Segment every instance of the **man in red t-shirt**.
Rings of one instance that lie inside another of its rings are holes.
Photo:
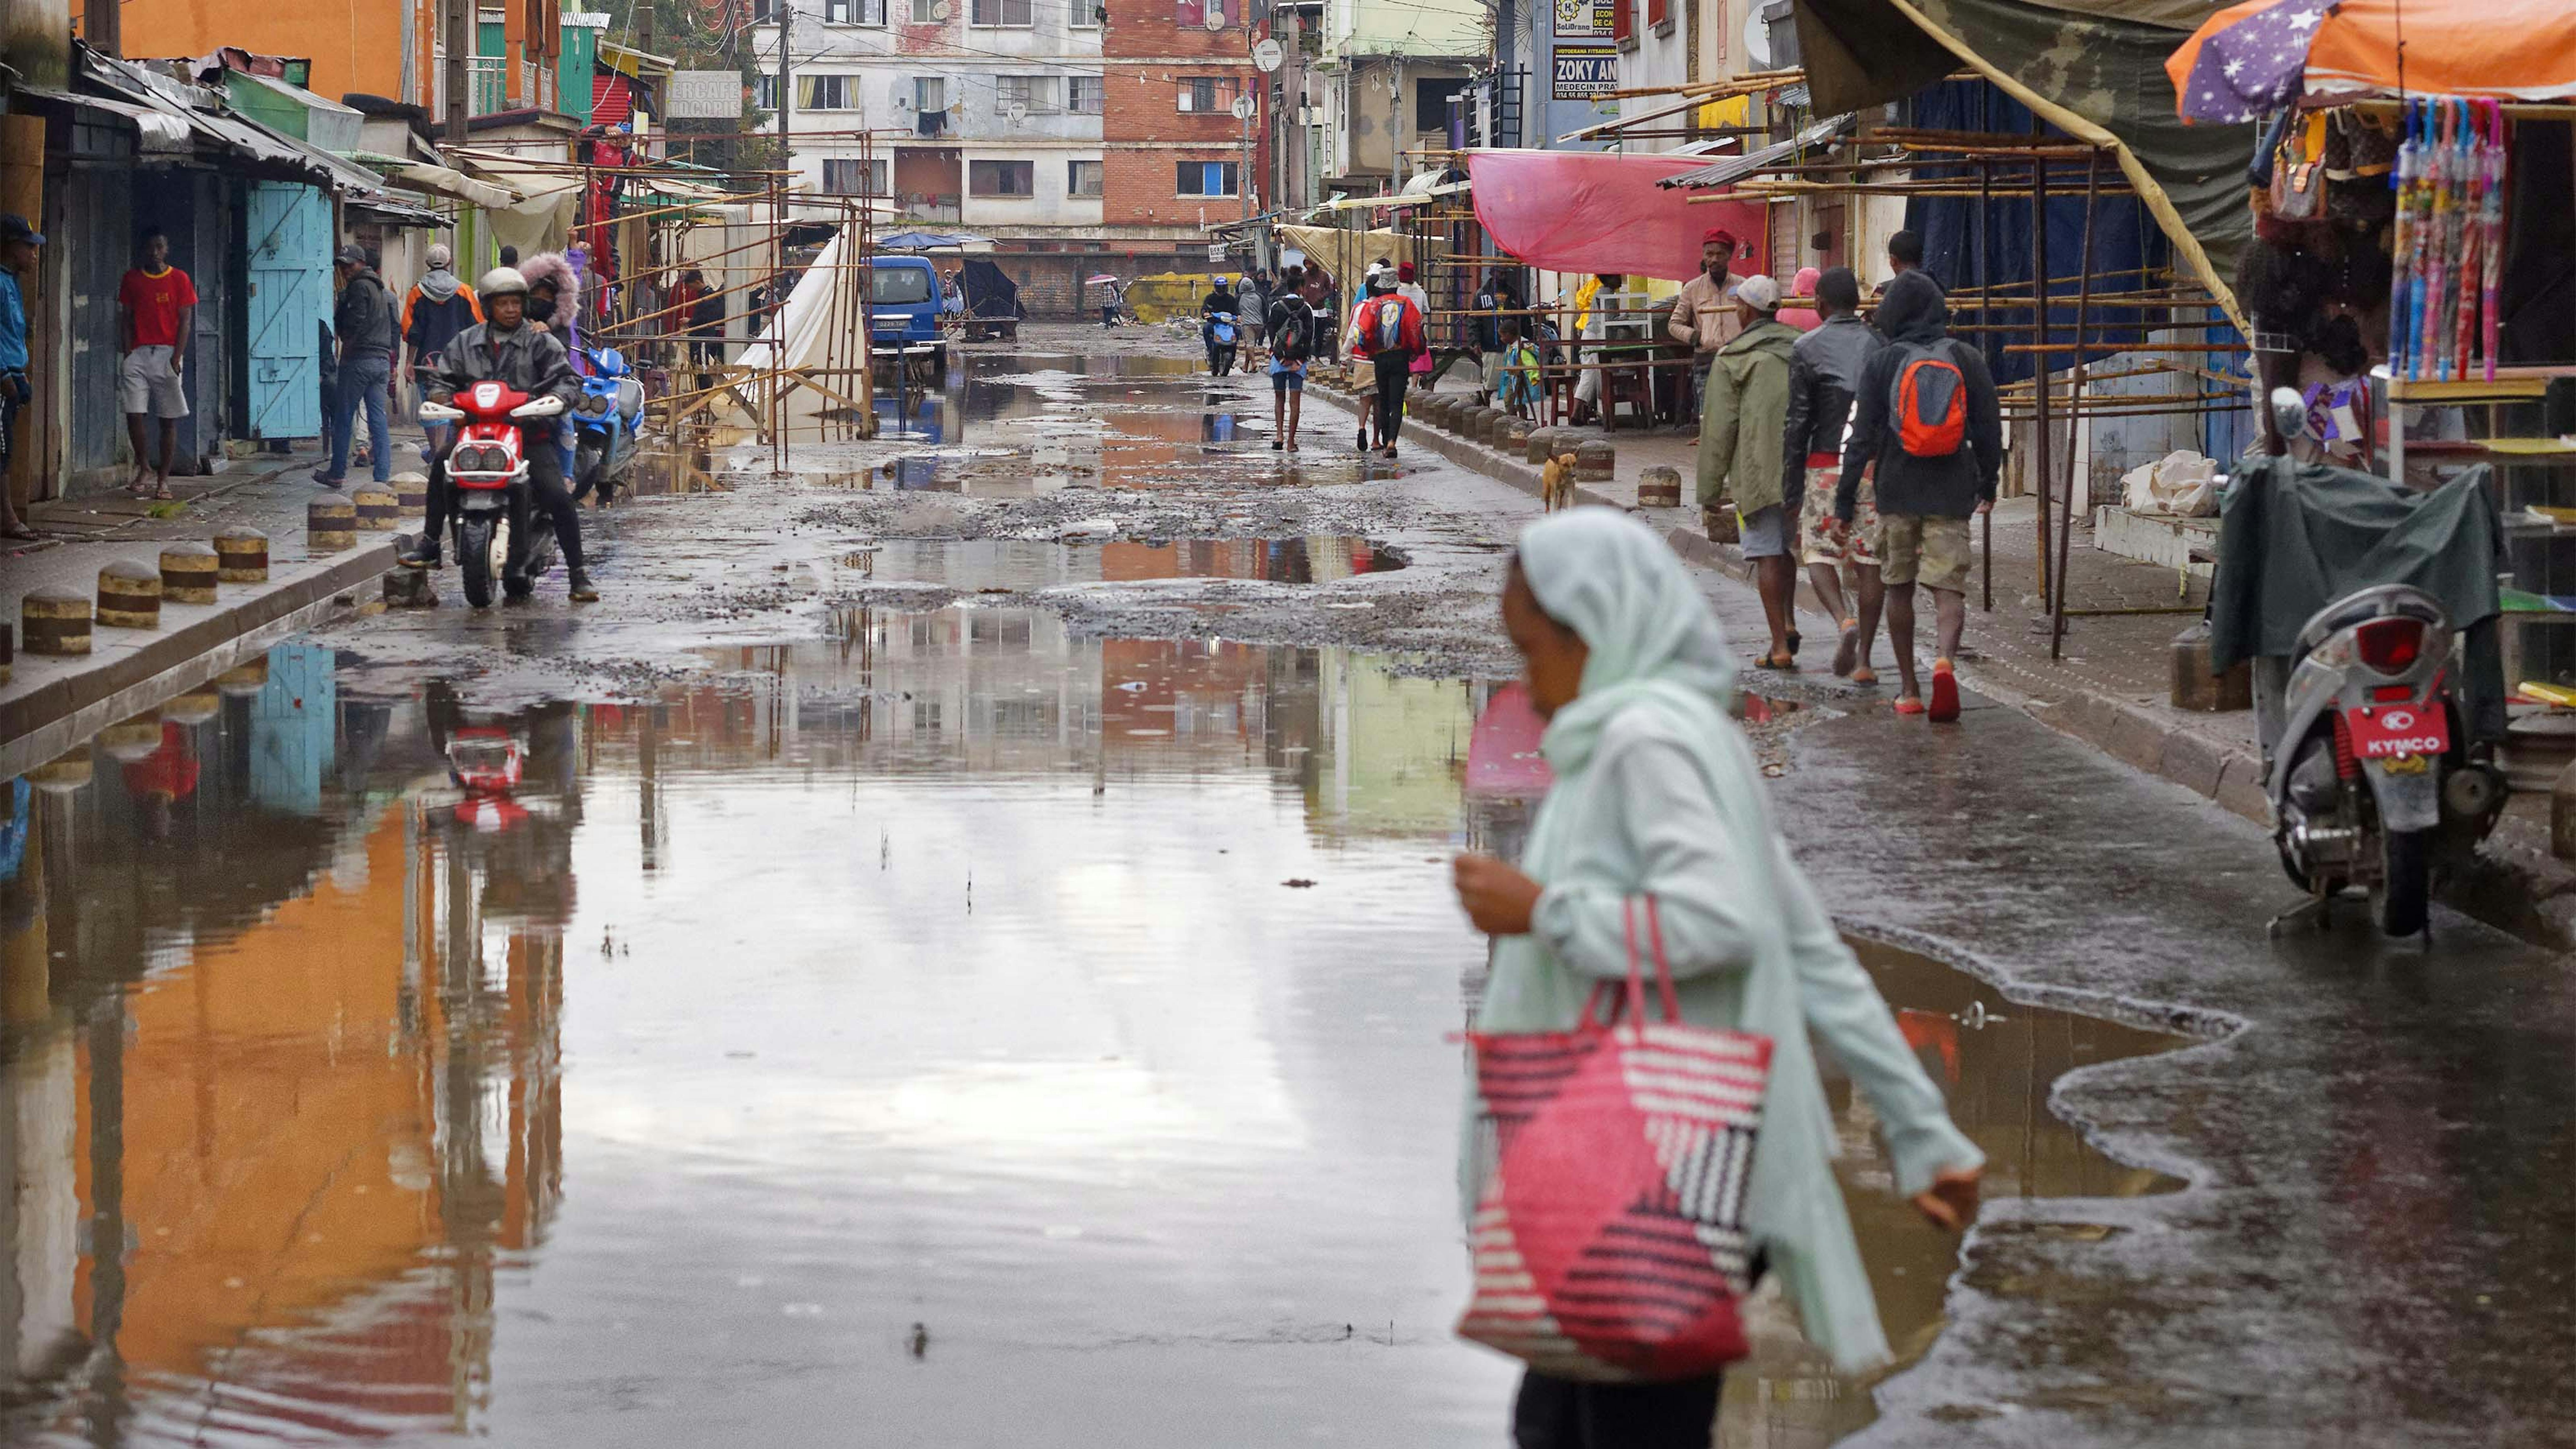
[[[181,374],[198,298],[188,274],[168,264],[167,235],[155,228],[143,234],[142,266],[125,273],[118,292],[121,337],[120,396],[137,467],[130,486],[138,496],[171,499],[168,479],[176,448],[178,420],[189,415]],[[160,419],[158,463],[153,483],[145,483],[149,457],[146,417]]]

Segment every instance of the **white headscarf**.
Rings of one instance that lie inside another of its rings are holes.
[[[1581,507],[1551,516],[1525,529],[1519,546],[1520,568],[1543,611],[1581,637],[1589,649],[1578,698],[1556,713],[1543,739],[1543,751],[1559,771],[1581,768],[1610,717],[1646,699],[1683,715],[1690,726],[1712,726],[1732,708],[1736,666],[1719,620],[1679,559],[1659,535],[1624,512],[1604,507]]]

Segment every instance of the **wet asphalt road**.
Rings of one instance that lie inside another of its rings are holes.
[[[794,480],[698,461],[724,492],[640,499],[601,526],[603,605],[383,614],[289,647],[223,697],[92,750],[93,776],[37,781],[33,860],[9,886],[16,1438],[41,1443],[436,1441],[461,1430],[505,1443],[845,1442],[858,1422],[907,1444],[1497,1444],[1510,1368],[1445,1335],[1462,1286],[1449,1183],[1460,1023],[1482,965],[1442,888],[1449,849],[1512,849],[1529,804],[1490,706],[1504,660],[1489,603],[1500,551],[1533,503],[1424,455],[1389,473],[1330,447],[1346,416],[1317,401],[1297,468],[1266,447],[1267,396],[1151,357],[1051,356],[1040,330],[1011,357],[984,356],[891,440],[800,450]],[[1768,684],[1756,729],[1801,857],[1850,931],[1890,944],[1869,959],[1993,1165],[1988,1208],[1960,1254],[1883,1198],[1862,1110],[1843,1102],[1851,1198],[1893,1337],[1920,1359],[1871,1389],[1823,1374],[1775,1321],[1728,1389],[1727,1444],[2529,1444],[2576,1443],[2576,1026],[2564,962],[2445,914],[2429,947],[2379,944],[2359,923],[2274,944],[2262,926],[2288,895],[2258,830],[1998,707],[1936,732],[1830,680]],[[515,749],[526,773],[504,807],[455,794],[443,748]],[[1710,595],[1741,638],[1759,615],[1747,590],[1712,577]],[[27,953],[50,963],[51,1000],[26,998]]]

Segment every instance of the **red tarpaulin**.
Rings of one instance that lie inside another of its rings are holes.
[[[1561,272],[1612,274],[1682,280],[1700,273],[1701,236],[1711,227],[1725,227],[1753,257],[1768,257],[1768,207],[1754,200],[1691,205],[1692,192],[1657,188],[1661,178],[1709,164],[1707,156],[1641,155],[1546,151],[1487,151],[1470,153],[1469,166],[1476,217],[1501,249],[1531,265]]]

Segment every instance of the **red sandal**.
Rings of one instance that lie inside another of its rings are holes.
[[[1898,698],[1893,707],[1896,714],[1903,716],[1917,716],[1925,713],[1926,707],[1919,697],[1910,695]]]
[[[1955,722],[1960,716],[1960,699],[1952,662],[1944,657],[1933,662],[1929,718],[1934,722]]]

